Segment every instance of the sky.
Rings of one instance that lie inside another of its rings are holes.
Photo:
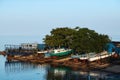
[[[39,36],[41,41],[45,35],[50,33],[50,32],[53,28],[64,27],[68,27],[73,28],[77,26],[82,27],[86,27],[90,29],[94,30],[99,33],[109,35],[112,40],[115,40],[120,41],[120,0],[0,0],[0,36]]]

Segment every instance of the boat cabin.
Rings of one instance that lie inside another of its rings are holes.
[[[21,43],[21,48],[24,49],[37,49],[38,43]]]

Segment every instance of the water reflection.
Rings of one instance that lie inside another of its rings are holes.
[[[32,70],[36,68],[37,68],[37,66],[29,63],[27,63],[15,61],[10,62],[6,61],[5,64],[5,72],[10,73],[20,72]]]
[[[26,76],[29,79],[36,80],[40,80],[38,79],[43,80],[120,80],[120,74],[114,74],[106,72],[98,71],[88,71],[76,70],[76,71],[71,69],[71,68],[60,66],[62,67],[56,67],[44,64],[42,65],[34,64],[30,63],[18,62],[13,61],[15,62],[7,62],[6,60],[5,65],[5,71],[7,74],[11,74],[12,75],[18,73],[20,73],[20,75],[17,75],[18,78],[22,76],[23,76],[25,77],[21,80],[26,80]],[[15,80],[14,78],[13,80]]]
[[[22,62],[14,61],[10,62],[6,61],[5,64],[5,73],[7,77],[6,76],[6,80],[17,80],[15,79],[20,80],[46,80],[47,73],[48,71],[49,65],[45,64],[41,65],[39,64],[35,64]]]
[[[35,74],[39,74],[44,72],[46,74],[48,69],[50,66],[46,64],[41,64],[43,65],[37,64],[28,63],[24,62],[14,61],[8,62],[7,60],[5,63],[5,71],[7,74],[16,73],[22,73],[26,72],[24,73],[29,72],[34,72],[36,69],[37,73]]]
[[[51,67],[50,70],[48,70],[47,80],[120,80],[120,75],[118,74],[114,74],[105,72],[97,71],[86,71],[88,72],[84,71],[79,70],[81,71],[74,71],[66,67]]]

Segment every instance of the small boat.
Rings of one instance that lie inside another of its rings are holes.
[[[79,55],[74,55],[70,57],[73,58],[77,58],[81,60],[87,60],[91,62],[94,61],[98,60],[109,57],[115,54],[115,52],[112,52],[112,54],[108,54],[108,52],[107,51],[103,51],[103,52],[97,54],[95,53],[91,53]]]
[[[60,56],[64,56],[68,55],[72,53],[72,49],[67,49],[61,48],[63,49],[54,49],[54,50],[50,52],[50,56],[55,56],[59,57]]]
[[[43,53],[44,54],[48,52],[49,51],[40,51],[36,52],[39,54]]]
[[[90,61],[94,61],[106,58],[111,56],[115,54],[115,52],[113,52],[110,54],[106,51],[104,52],[102,52],[93,56],[91,56],[87,59]]]

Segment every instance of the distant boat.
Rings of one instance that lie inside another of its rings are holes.
[[[64,56],[68,55],[72,53],[72,49],[67,49],[61,48],[63,49],[54,49],[54,50],[50,52],[50,56],[55,56],[59,57],[60,56]]]

